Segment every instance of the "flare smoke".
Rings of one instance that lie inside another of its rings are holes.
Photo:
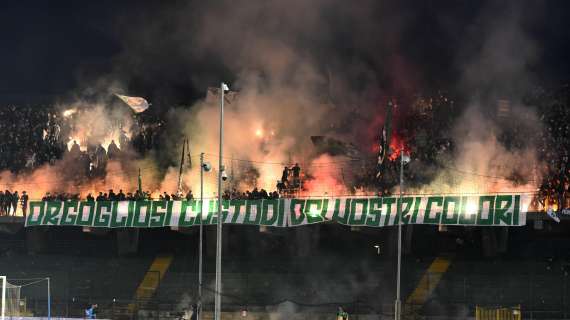
[[[88,145],[107,147],[113,139],[125,154],[122,158],[109,161],[105,175],[97,179],[67,179],[75,164],[67,157],[18,176],[2,172],[0,183],[11,189],[35,189],[34,197],[45,191],[81,192],[122,188],[133,191],[136,187],[137,168],[142,168],[144,188],[155,192],[166,191],[173,194],[177,188],[177,169],[183,138],[189,137],[192,162],[197,164],[199,153],[204,152],[208,161],[216,165],[218,150],[218,96],[206,90],[226,80],[237,93],[229,95],[225,110],[224,164],[231,177],[226,188],[249,189],[255,187],[273,190],[284,166],[299,163],[306,178],[307,194],[328,195],[354,192],[355,177],[367,170],[367,163],[376,156],[372,151],[381,129],[386,101],[392,97],[407,97],[428,87],[435,76],[431,68],[417,65],[406,51],[409,29],[417,23],[405,5],[365,1],[357,6],[339,0],[295,1],[253,1],[237,5],[227,1],[208,3],[182,4],[152,12],[152,20],[143,13],[138,17],[144,24],[131,23],[123,29],[124,49],[115,59],[117,67],[104,79],[121,79],[108,81],[113,88],[119,82],[127,88],[132,77],[152,82],[153,107],[166,117],[165,127],[159,149],[141,156],[124,146],[120,135],[131,138],[138,129],[127,111],[104,99],[96,103],[75,102],[61,106],[59,112],[70,127],[62,132],[66,143],[76,140],[85,151]],[[526,15],[508,5],[484,8],[480,15],[494,18],[485,37],[475,39],[478,47],[465,43],[455,52],[454,69],[459,69],[459,87],[470,101],[463,116],[456,118],[449,135],[454,147],[441,153],[435,164],[413,160],[408,169],[422,171],[430,180],[409,189],[424,192],[492,192],[534,189],[541,174],[533,169],[539,161],[532,140],[516,148],[506,147],[500,135],[514,130],[492,119],[489,113],[500,94],[506,92],[513,105],[512,115],[516,117],[519,110],[526,110],[519,101],[520,90],[530,79],[527,64],[533,61],[537,53],[536,47],[520,26]],[[349,162],[345,157],[318,154],[310,142],[310,135],[327,135],[355,145],[362,151],[362,162]],[[167,102],[171,92],[162,85],[175,76],[192,85],[206,96],[187,107],[175,107]],[[394,136],[406,143],[415,140],[415,132],[400,132],[408,118],[411,103],[403,98],[396,113]],[[199,190],[199,167],[184,167],[183,183],[186,189]],[[517,134],[523,135],[541,129],[531,111]],[[214,195],[216,170],[206,175],[206,196]],[[506,84],[515,78],[525,80],[510,87]],[[524,54],[513,56],[513,47]],[[448,22],[435,21],[440,28]],[[360,191],[374,193],[374,187]]]

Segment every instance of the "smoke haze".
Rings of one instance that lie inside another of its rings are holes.
[[[126,16],[116,16],[113,31],[118,31],[122,49],[114,56],[112,71],[94,78],[86,76],[68,103],[62,104],[58,110],[80,109],[85,111],[72,116],[67,142],[108,146],[111,139],[119,144],[120,129],[131,137],[135,125],[128,111],[109,100],[108,95],[129,88],[143,88],[141,95],[150,95],[153,111],[166,117],[166,134],[162,136],[160,151],[140,156],[131,152],[109,165],[118,172],[106,175],[102,183],[132,191],[136,186],[136,171],[142,162],[145,185],[153,192],[176,192],[182,138],[189,137],[192,161],[197,162],[199,153],[203,151],[215,170],[207,176],[206,196],[214,195],[218,148],[218,94],[210,89],[224,80],[238,93],[229,95],[225,110],[225,132],[224,163],[228,171],[233,170],[232,187],[274,189],[284,164],[300,163],[307,177],[308,194],[345,194],[357,168],[345,158],[318,154],[310,142],[311,135],[325,135],[355,144],[362,152],[362,158],[372,160],[389,98],[399,99],[394,135],[410,141],[398,128],[403,126],[412,103],[401,98],[433,89],[454,81],[467,100],[449,135],[455,147],[442,155],[437,167],[424,163],[414,163],[416,167],[431,174],[433,181],[417,189],[432,192],[488,192],[517,187],[503,181],[489,183],[487,177],[536,176],[532,169],[538,160],[531,141],[514,148],[505,146],[499,135],[514,130],[495,123],[496,99],[503,98],[511,102],[513,115],[521,104],[522,94],[533,78],[531,67],[541,53],[526,26],[542,16],[542,11],[536,5],[528,8],[517,2],[483,5],[474,10],[454,4],[436,10],[426,4],[412,5],[362,0],[358,5],[337,0],[299,1],[272,1],[175,2],[165,6],[146,5]],[[68,169],[65,158],[60,163],[44,166],[23,179],[29,183],[36,181],[34,175],[50,178]],[[174,103],[180,83],[190,83],[199,97],[194,103]],[[185,168],[183,183],[188,188],[198,190],[199,167]],[[521,134],[541,129],[528,120]],[[81,96],[100,96],[97,103],[84,103]],[[462,175],[460,171],[475,173],[482,179],[473,183],[474,177]],[[4,172],[2,181],[14,180]],[[522,185],[533,184],[528,178]]]

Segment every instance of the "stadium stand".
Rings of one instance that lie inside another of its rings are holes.
[[[393,246],[391,229],[355,232],[335,224],[261,233],[252,228],[228,228],[231,233],[223,261],[223,311],[236,313],[245,309],[252,313],[268,310],[282,310],[284,304],[299,312],[324,315],[334,312],[340,304],[351,314],[374,315],[389,319],[395,295],[395,259],[389,247]],[[118,319],[175,319],[197,299],[197,233],[192,230],[181,232],[159,229],[141,231],[137,252],[119,255],[116,231],[98,233],[84,232],[79,228],[49,228],[46,240],[47,244],[41,252],[30,251],[29,229],[0,236],[0,270],[11,279],[50,278],[52,282],[52,312],[59,315],[82,316],[84,307],[89,303],[99,303],[99,317]],[[458,234],[452,229],[440,233],[434,225],[416,229],[418,234],[409,254],[404,257],[402,276],[402,300],[409,303],[404,310],[408,318],[461,319],[474,316],[476,307],[488,308],[521,306],[523,317],[562,319],[569,314],[567,280],[570,263],[568,259],[569,245],[563,236],[536,230],[531,227],[510,228],[508,251],[486,258],[480,239],[462,247],[455,243]],[[213,309],[214,261],[211,237],[206,235],[204,262],[204,310],[209,313]],[[29,311],[36,315],[46,315],[45,285],[22,290]],[[143,279],[154,272],[153,262],[165,256],[173,257],[165,271],[151,280],[153,289],[147,297],[137,297],[137,289],[145,285]],[[296,251],[307,238],[299,235],[303,233],[319,233],[319,240],[302,250]],[[444,258],[450,261],[446,268],[436,268],[433,263]],[[379,255],[374,245],[378,243],[383,246]],[[420,299],[411,299],[418,291]],[[265,246],[249,246],[263,242]]]

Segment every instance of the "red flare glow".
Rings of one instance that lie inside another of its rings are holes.
[[[400,154],[403,150],[404,153],[410,153],[410,149],[409,148],[406,144],[404,139],[394,134],[393,134],[391,138],[390,147],[391,152],[389,156],[389,161],[394,161],[399,158]]]

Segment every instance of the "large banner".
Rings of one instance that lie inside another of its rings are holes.
[[[525,226],[527,209],[530,202],[530,195],[511,195],[445,196],[404,196],[401,200],[397,197],[377,197],[365,198],[361,197],[247,200],[222,200],[223,223],[230,224],[256,225],[280,227],[289,227],[333,221],[344,225],[378,227],[398,225],[401,215],[403,224],[431,224],[454,225],[499,226]],[[184,201],[31,201],[25,223],[26,227],[39,226],[80,226],[114,228],[190,227],[201,224],[208,225],[217,224],[217,199],[205,199],[203,209],[200,200]],[[397,214],[400,206],[402,215]]]

